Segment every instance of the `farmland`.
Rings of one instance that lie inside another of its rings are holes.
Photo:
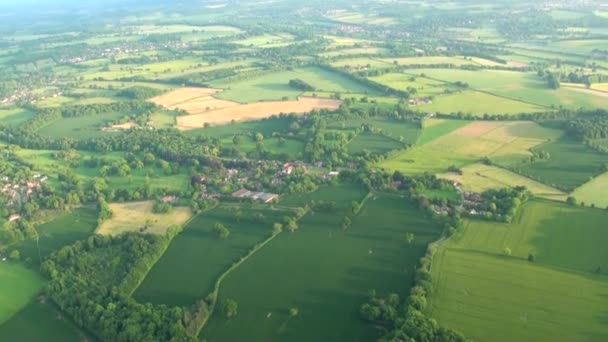
[[[434,261],[433,273],[436,283],[428,313],[445,324],[459,329],[472,338],[480,340],[503,340],[544,338],[548,336],[557,341],[585,340],[590,334],[598,339],[608,334],[601,318],[608,288],[608,277],[591,273],[607,258],[597,247],[599,237],[608,234],[603,223],[607,214],[599,210],[575,208],[543,201],[534,201],[525,206],[520,218],[511,225],[471,221],[466,224],[464,231],[440,248]],[[567,289],[573,286],[580,289],[580,296],[574,296]],[[537,257],[534,264],[526,260],[528,253],[534,253]],[[509,248],[511,255],[505,255],[504,248]],[[493,305],[498,300],[499,306]]]
[[[43,342],[48,341],[427,341],[570,341],[603,342],[608,340],[608,261],[606,220],[608,216],[608,9],[600,0],[547,2],[458,0],[448,1],[253,1],[105,2],[67,1],[0,1],[0,304],[0,340]]]
[[[153,212],[154,201],[143,201],[145,202],[115,203],[110,205],[110,209],[113,213],[113,218],[106,221],[98,227],[95,233],[105,235],[117,235],[129,231],[139,231],[147,233],[163,235],[170,226],[184,224],[192,215],[190,209],[185,207],[180,207],[174,208],[171,212],[163,214],[157,214]]]
[[[423,252],[426,244],[436,238],[439,232],[438,227],[423,217],[410,215],[416,210],[408,204],[403,211],[403,200],[397,197],[383,195],[368,200],[360,215],[353,218],[353,226],[344,232],[339,226],[340,219],[347,212],[309,214],[303,219],[297,232],[282,234],[226,278],[220,294],[221,298],[235,298],[239,303],[239,316],[229,321],[215,316],[204,334],[204,338],[216,340],[231,340],[243,338],[246,330],[248,338],[264,340],[304,340],[318,339],[335,341],[374,338],[376,333],[369,326],[361,325],[356,313],[357,307],[372,288],[379,294],[406,290],[413,277],[412,267]],[[399,237],[409,231],[416,233],[416,242],[407,246]],[[288,311],[290,307],[298,308],[299,316],[289,318]],[[393,263],[384,263],[388,259],[397,261]],[[310,331],[309,326],[319,327]],[[270,287],[274,288],[272,292],[266,291]],[[394,228],[399,221],[399,229]]]
[[[7,320],[21,309],[26,306],[31,299],[41,290],[44,285],[44,281],[37,273],[18,264],[4,261],[0,263],[0,274],[3,280],[0,286],[0,292],[2,300],[0,306],[0,324]]]

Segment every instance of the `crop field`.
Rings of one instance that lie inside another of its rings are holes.
[[[199,99],[201,98],[206,99],[210,97],[210,95],[214,94],[220,91],[219,89],[208,88],[186,87],[182,87],[184,88],[179,88],[149,99],[149,101],[161,106],[169,108],[174,108],[178,105],[184,103]]]
[[[173,225],[180,225],[188,221],[192,214],[190,208],[184,207],[175,207],[169,213],[163,214],[157,214],[153,212],[154,201],[142,201],[144,202],[112,203],[109,205],[114,217],[103,222],[96,231],[97,234],[106,235],[118,235],[125,232],[136,231],[160,235],[165,234],[167,229]]]
[[[177,117],[177,127],[180,129],[188,129],[204,127],[207,124],[219,124],[228,123],[234,121],[257,120],[284,113],[286,114],[291,113],[302,114],[307,113],[315,109],[326,109],[333,110],[338,109],[342,101],[338,100],[306,97],[301,97],[296,100],[290,101],[281,101],[259,102],[228,107],[209,111],[204,113]]]
[[[316,91],[323,91],[351,93],[368,93],[372,94],[376,93],[367,87],[367,86],[338,74],[316,67],[307,67],[288,71],[274,72],[250,79],[231,81],[224,81],[220,80],[210,82],[213,87],[225,89],[222,93],[216,94],[218,98],[230,100],[245,103],[260,101],[276,100],[280,100],[286,97],[289,99],[295,99],[303,92],[288,85],[290,79],[300,79],[313,86]]]
[[[374,154],[381,154],[389,152],[393,150],[399,149],[403,147],[403,144],[395,140],[379,134],[375,134],[363,133],[354,138],[347,146],[349,154],[354,154],[361,153],[367,151]]]
[[[44,281],[40,275],[34,271],[27,268],[20,264],[13,263],[8,261],[0,261],[0,288],[0,324],[7,320],[28,304],[28,302],[44,287]]]
[[[183,232],[175,238],[163,256],[152,269],[134,295],[137,301],[171,305],[190,305],[210,294],[218,277],[243,256],[256,244],[262,241],[271,234],[273,222],[282,222],[283,216],[288,215],[287,211],[271,209],[265,206],[261,207],[243,206],[239,208],[226,204],[199,215],[186,225]],[[230,234],[226,239],[221,239],[212,232],[212,228],[217,222],[229,229]],[[257,213],[263,214],[263,220],[256,220],[253,215]],[[241,218],[237,217],[236,212],[240,212]]]
[[[351,201],[362,201],[368,192],[363,186],[359,186],[347,184],[339,184],[341,185],[322,186],[317,191],[308,193],[286,195],[280,199],[280,205],[283,206],[292,208],[303,207],[310,204],[313,201],[319,202],[317,201],[335,202],[338,209],[344,211],[351,208]]]
[[[594,178],[590,181],[575,189],[572,194],[578,201],[583,202],[588,205],[592,204],[597,207],[604,208],[608,208],[608,173],[605,173]]]
[[[69,318],[64,316],[56,307],[43,297],[30,300],[29,304],[22,309],[5,322],[0,325],[0,336],[9,341],[28,341],[35,342],[48,340],[50,336],[55,341],[65,341],[82,342],[91,341],[91,337],[79,329]]]
[[[21,124],[34,116],[34,113],[28,110],[19,108],[14,108],[10,109],[0,109],[0,123],[10,126],[17,126]]]
[[[564,138],[537,146],[535,150],[548,152],[550,155],[549,159],[538,160],[534,162],[518,163],[503,163],[517,172],[528,176],[543,183],[568,191],[572,191],[579,186],[585,183],[592,177],[600,173],[601,167],[607,160],[606,156],[593,150],[582,143]]]
[[[573,207],[553,202],[535,200],[525,204],[520,217],[511,224],[507,224],[468,220],[464,229],[439,249],[433,263],[432,273],[435,285],[428,312],[442,324],[459,330],[471,339],[501,341],[550,339],[556,341],[572,341],[601,340],[608,337],[604,314],[608,296],[608,276],[593,274],[598,267],[607,268],[608,252],[599,246],[602,239],[608,237],[608,230],[604,223],[608,214],[602,210]],[[536,257],[534,264],[526,260],[529,253],[534,253]],[[511,256],[504,255],[505,247],[512,251]],[[577,289],[576,294],[571,289]]]
[[[418,145],[381,162],[378,166],[390,170],[398,170],[407,174],[417,174],[425,172],[440,173],[446,172],[448,167],[452,165],[460,167],[480,160],[485,156],[494,159],[506,161],[520,161],[530,156],[529,149],[559,135],[559,131],[550,130],[531,122],[516,122],[476,121],[463,125],[461,120],[454,122],[433,120],[430,127],[423,130]],[[425,135],[427,129],[432,131]],[[421,140],[426,143],[420,144]]]
[[[557,200],[566,200],[567,194],[559,190],[499,167],[479,163],[465,166],[461,168],[462,174],[450,173],[438,174],[439,177],[448,179],[459,182],[461,187],[464,191],[482,192],[489,189],[497,189],[516,186],[525,186],[530,192],[539,197]]]
[[[231,297],[239,303],[239,314],[229,321],[214,315],[203,332],[203,338],[215,341],[229,341],[246,339],[270,341],[288,340],[299,341],[310,341],[314,340],[335,341],[371,340],[378,337],[374,327],[361,323],[358,313],[359,306],[366,301],[369,291],[373,289],[381,296],[392,292],[405,293],[413,280],[413,267],[425,250],[427,243],[437,238],[441,228],[417,213],[415,207],[398,196],[381,195],[369,199],[359,215],[352,218],[353,226],[345,231],[339,226],[343,216],[351,214],[343,209],[333,213],[317,212],[308,215],[300,221],[300,228],[294,233],[283,233],[259,251],[226,278],[220,292],[220,300]],[[402,238],[406,232],[415,233],[416,239],[409,246]],[[290,308],[298,308],[298,316],[290,317],[288,313]],[[349,203],[351,199],[345,198],[341,201]]]
[[[427,143],[451,132],[467,125],[471,123],[469,121],[459,120],[430,119],[429,119],[425,119],[422,124],[423,129],[416,143],[418,145],[423,145]]]
[[[26,240],[18,244],[18,249],[23,260],[31,260],[34,264],[38,264],[41,258],[43,259],[53,252],[64,246],[86,238],[92,235],[97,225],[97,210],[89,207],[81,207],[68,212],[62,213],[57,217],[36,227],[39,238],[38,244],[33,240]]]

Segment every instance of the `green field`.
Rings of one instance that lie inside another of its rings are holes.
[[[33,112],[25,109],[17,108],[11,109],[0,109],[0,124],[11,126],[17,126],[21,124],[34,116]]]
[[[596,177],[592,180],[575,189],[575,190],[572,194],[578,201],[583,202],[588,205],[592,204],[598,207],[604,208],[608,208],[608,173],[605,173]]]
[[[40,129],[38,133],[45,135],[56,137],[67,137],[77,139],[82,139],[101,136],[105,134],[102,129],[107,124],[109,124],[123,117],[127,113],[106,113],[102,115],[76,117],[59,119]]]
[[[535,149],[545,151],[550,154],[550,159],[538,160],[532,163],[528,162],[521,164],[508,165],[510,169],[528,176],[543,183],[569,191],[573,190],[577,187],[585,183],[592,177],[598,174],[602,165],[608,160],[607,156],[593,150],[582,143],[570,140],[566,138],[562,138],[548,143],[537,146]]]
[[[608,252],[601,244],[608,236],[608,229],[604,223],[608,217],[608,213],[602,210],[573,207],[546,201],[533,201],[524,205],[522,213],[512,224],[467,220],[464,230],[440,247],[434,260],[432,270],[434,288],[428,312],[442,324],[460,331],[472,340],[485,341],[548,340],[557,341],[599,341],[608,338],[608,329],[605,324],[605,309],[608,304],[608,276],[596,274],[597,268],[606,269],[608,265]],[[526,260],[529,253],[534,253],[536,257],[534,264]],[[505,248],[510,248],[512,256],[505,255]]]
[[[40,257],[44,258],[54,251],[59,249],[64,246],[69,245],[79,240],[85,239],[93,233],[97,225],[97,210],[89,207],[81,207],[68,212],[62,213],[57,217],[50,221],[35,227],[39,237],[38,245],[35,240],[27,240],[20,243],[18,247],[23,259],[29,259],[36,264],[40,262]]]
[[[82,331],[72,322],[70,318],[65,316],[55,307],[50,303],[45,302],[46,300],[35,299],[7,321],[0,325],[0,335],[4,340],[9,341],[43,342],[48,340],[67,342],[79,342],[94,341],[94,339]]]
[[[403,144],[393,139],[387,137],[383,135],[377,134],[363,133],[354,138],[347,146],[349,154],[356,154],[361,153],[368,151],[373,154],[383,154],[398,149],[403,148]]]
[[[184,228],[184,232],[175,238],[163,256],[152,269],[135,293],[135,297],[138,301],[172,305],[190,305],[211,293],[218,277],[243,256],[256,244],[262,241],[271,234],[273,222],[282,222],[285,211],[245,206],[238,209],[229,205],[224,205],[197,216]],[[230,230],[230,236],[225,239],[219,239],[211,230],[215,223],[221,223]],[[260,212],[266,218],[261,222],[256,221],[253,215]],[[242,211],[242,218],[238,222],[234,215],[237,210]]]
[[[429,142],[449,133],[470,123],[469,121],[455,120],[429,119],[425,119],[423,123],[423,129],[416,143],[418,145],[423,145]]]
[[[231,81],[224,81],[220,80],[211,82],[212,87],[226,89],[217,95],[219,98],[231,100],[245,103],[268,100],[280,100],[284,97],[294,99],[303,92],[290,86],[287,83],[292,79],[298,78],[313,86],[318,91],[325,91],[345,93],[367,93],[374,94],[375,92],[363,85],[344,76],[316,67],[308,67],[287,71],[274,72],[250,79]]]
[[[418,122],[392,120],[387,118],[379,117],[372,117],[370,118],[354,118],[343,121],[336,121],[328,123],[328,128],[343,130],[355,130],[362,127],[364,125],[368,125],[372,130],[376,129],[380,131],[384,134],[396,140],[400,140],[404,143],[415,143],[421,132]]]
[[[13,263],[8,261],[0,261],[0,324],[7,320],[28,304],[28,302],[44,287],[44,281],[39,274],[27,268],[20,264]]]
[[[239,304],[238,315],[229,321],[214,315],[202,333],[203,338],[214,341],[256,340],[265,341],[361,341],[372,340],[378,337],[373,325],[362,322],[358,313],[359,306],[365,302],[369,292],[373,289],[380,295],[391,293],[406,293],[413,279],[414,266],[426,248],[426,244],[438,237],[440,228],[418,213],[414,206],[397,196],[381,195],[369,199],[359,215],[353,218],[353,226],[344,232],[340,226],[343,215],[349,215],[349,211],[329,212],[314,212],[301,220],[299,230],[294,233],[282,233],[228,276],[223,283],[220,293],[220,301],[225,298],[234,298]],[[415,241],[409,246],[402,238],[406,232],[416,233]],[[289,308],[298,308],[299,314],[295,317],[289,317]],[[351,202],[346,197],[343,202]]]
[[[497,189],[516,186],[525,186],[530,192],[539,197],[557,200],[566,200],[567,194],[559,190],[499,167],[479,163],[465,166],[461,168],[462,174],[450,173],[439,174],[438,177],[449,179],[458,182],[463,190],[477,192],[482,192],[491,189]]]
[[[432,103],[415,107],[415,109],[425,112],[450,113],[454,113],[461,112],[465,114],[471,114],[475,116],[479,116],[497,114],[512,114],[542,112],[547,111],[547,109],[535,105],[485,93],[476,91],[463,91],[465,92],[435,97]]]

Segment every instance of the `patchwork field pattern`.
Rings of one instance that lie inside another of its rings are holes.
[[[520,217],[510,224],[471,220],[466,222],[465,229],[439,248],[433,263],[432,274],[435,285],[428,311],[440,323],[463,332],[469,338],[482,341],[544,340],[568,341],[602,340],[608,337],[608,329],[605,324],[606,314],[605,308],[608,303],[608,278],[605,273],[597,274],[596,270],[608,268],[608,251],[600,247],[601,241],[608,237],[608,229],[604,223],[608,217],[608,213],[602,210],[574,207],[547,201],[534,200],[524,205]],[[531,252],[537,257],[533,263],[526,260]],[[511,253],[505,254],[507,248]]]

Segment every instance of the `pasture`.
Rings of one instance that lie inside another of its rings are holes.
[[[500,114],[513,115],[511,114],[543,112],[548,110],[539,106],[486,93],[477,91],[464,91],[442,96],[436,96],[431,103],[415,107],[416,109],[424,112],[451,113],[456,113],[461,112],[465,114],[470,114],[479,117],[485,115]]]
[[[159,235],[164,235],[169,227],[175,225],[181,225],[188,221],[192,215],[190,208],[186,207],[174,207],[169,213],[159,214],[153,212],[154,201],[144,201],[142,202],[114,203],[109,204],[113,217],[105,221],[97,228],[96,233],[103,235],[118,235],[125,232],[141,232]]]
[[[37,132],[43,135],[55,137],[67,137],[77,139],[82,139],[101,136],[108,133],[103,131],[103,128],[126,115],[123,113],[105,113],[101,115],[75,117],[65,118],[61,118],[43,127]]]
[[[363,133],[355,137],[347,146],[348,152],[351,154],[355,154],[368,152],[374,154],[382,154],[405,147],[402,143],[396,140],[392,139],[380,134]]]
[[[0,124],[11,126],[17,126],[23,123],[34,116],[33,112],[25,109],[17,108],[5,109],[0,109]]]
[[[599,174],[602,166],[607,160],[606,156],[579,142],[571,140],[567,138],[562,138],[536,146],[534,149],[538,151],[545,151],[551,156],[547,159],[540,159],[533,162],[520,162],[522,163],[497,161],[500,164],[508,165],[508,168],[541,182],[566,191],[571,191],[590,180],[591,177]]]
[[[597,207],[604,208],[608,208],[608,173],[605,173],[594,178],[590,181],[575,189],[572,194],[578,201],[583,202],[588,205],[592,204]]]
[[[391,293],[406,293],[413,281],[414,267],[429,242],[437,238],[441,228],[418,213],[414,206],[398,196],[388,195],[378,195],[369,199],[358,216],[353,217],[349,208],[340,208],[334,212],[316,212],[308,214],[299,223],[299,229],[294,233],[283,232],[233,272],[224,280],[220,293],[220,301],[231,297],[239,303],[238,315],[229,321],[214,314],[202,334],[202,338],[215,341],[255,340],[272,341],[341,341],[370,340],[378,338],[378,333],[372,325],[362,323],[358,312],[359,306],[367,300],[369,291],[374,290],[381,296]],[[340,223],[344,215],[350,215],[354,224],[346,230],[341,229]],[[413,232],[417,236],[412,244],[407,244],[402,237],[407,232]],[[298,308],[298,316],[289,317],[289,308]],[[343,198],[340,202],[350,203],[354,198]]]
[[[566,200],[567,194],[559,190],[499,167],[478,163],[465,166],[461,168],[462,174],[450,173],[439,174],[438,177],[452,180],[460,183],[461,188],[466,191],[481,192],[491,189],[498,189],[507,187],[524,186],[533,194],[539,197],[557,200]]]
[[[29,302],[44,286],[44,280],[39,274],[32,270],[27,268],[21,264],[15,263],[8,261],[0,261],[0,324],[6,321],[24,307],[26,307]]]
[[[267,118],[274,115],[292,113],[301,114],[308,113],[315,109],[324,109],[333,110],[338,109],[342,102],[338,100],[307,97],[301,97],[296,100],[286,101],[257,102],[255,103],[238,105],[209,111],[204,113],[176,117],[178,129],[188,129],[204,127],[207,124],[223,124],[235,121],[256,120]]]
[[[197,216],[184,227],[184,231],[174,239],[160,260],[156,263],[135,293],[135,298],[141,302],[151,302],[156,304],[179,305],[188,306],[210,294],[218,277],[243,256],[255,245],[263,240],[271,234],[273,222],[282,222],[283,216],[289,213],[285,211],[272,209],[266,206],[242,206],[238,207],[226,204],[203,213]],[[224,239],[220,239],[211,231],[215,223],[220,223],[230,230],[230,235]],[[263,214],[263,218],[258,220],[253,216],[257,213]]]
[[[93,339],[77,327],[77,326],[70,318],[65,316],[51,303],[47,302],[47,298],[42,297],[30,300],[29,304],[22,309],[8,320],[0,325],[0,334],[6,341],[22,341],[35,342],[52,340],[54,341],[87,342]]]
[[[68,212],[64,212],[60,213],[50,221],[40,224],[36,228],[39,239],[38,243],[34,240],[25,240],[19,243],[17,247],[21,254],[22,259],[26,260],[30,260],[36,265],[54,251],[58,250],[64,246],[69,245],[79,240],[83,240],[92,235],[97,225],[97,219],[98,213],[96,209],[89,207],[80,207]]]
[[[316,67],[307,67],[293,70],[274,72],[251,78],[240,80],[219,80],[210,82],[213,87],[225,89],[216,96],[219,98],[244,103],[261,101],[280,100],[284,98],[296,99],[303,91],[292,87],[288,84],[291,79],[300,79],[314,87],[316,91],[325,91],[343,93],[368,93],[373,94],[377,93],[362,84],[346,77],[330,71]]]
[[[352,131],[367,125],[373,131],[377,131],[395,140],[400,141],[403,143],[415,143],[421,132],[418,122],[393,120],[388,118],[378,117],[371,117],[366,119],[360,118],[349,118],[348,120],[340,121],[333,121],[328,124],[328,128],[340,130]]]
[[[571,341],[602,340],[608,336],[608,330],[605,325],[604,309],[608,303],[608,276],[595,273],[598,267],[605,269],[608,265],[608,251],[601,247],[603,239],[608,238],[608,230],[604,223],[608,217],[608,213],[602,210],[574,207],[547,201],[534,200],[524,204],[520,215],[510,224],[471,220],[467,220],[464,229],[439,248],[433,263],[432,272],[434,287],[428,313],[440,323],[463,332],[469,339],[499,341],[550,339],[556,341]],[[531,252],[536,256],[534,264],[526,260]],[[510,248],[511,256],[505,255],[505,248]]]
[[[502,64],[487,59],[467,57],[463,56],[427,56],[423,57],[413,57],[391,58],[383,58],[379,60],[399,65],[436,65],[441,64],[459,66],[467,65],[490,66],[498,66]]]

